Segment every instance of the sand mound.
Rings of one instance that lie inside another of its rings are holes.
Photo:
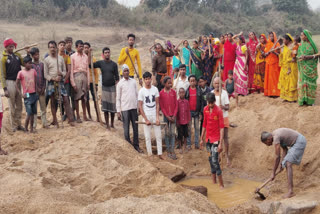
[[[165,177],[142,156],[138,155],[134,149],[124,141],[115,133],[107,132],[104,127],[92,122],[86,122],[74,128],[69,126],[64,129],[39,130],[39,134],[34,135],[18,133],[13,136],[4,136],[5,144],[4,148],[9,152],[9,156],[0,156],[0,200],[1,213],[78,213],[86,207],[85,210],[92,209],[87,205],[103,202],[103,207],[94,213],[107,213],[113,211],[124,213],[138,204],[144,203],[143,208],[138,207],[134,209],[149,212],[156,207],[168,207],[171,197],[172,201],[182,200],[178,205],[174,202],[171,208],[177,210],[204,212],[215,206],[203,198],[201,207],[197,202],[189,204],[183,209],[182,201],[192,201],[201,195],[185,190]],[[121,209],[117,210],[118,204]],[[104,206],[109,209],[103,210]]]

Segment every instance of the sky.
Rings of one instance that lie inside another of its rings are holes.
[[[122,4],[129,7],[134,7],[138,5],[140,1],[141,0],[115,0],[118,2],[121,4]],[[312,9],[316,9],[320,7],[320,0],[308,0],[309,4],[310,5]]]

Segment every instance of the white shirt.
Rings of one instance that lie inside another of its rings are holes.
[[[222,88],[221,100],[222,106],[226,106],[227,105],[230,103],[229,100],[228,93],[224,90]],[[219,97],[221,96],[215,96],[216,100],[215,104],[218,106],[220,106],[220,99]],[[224,118],[228,117],[228,111],[223,110],[223,116]],[[214,93],[214,90],[212,90],[212,93]]]
[[[132,110],[133,109],[137,109],[137,106],[138,94],[136,82],[135,80],[130,78],[127,80],[124,78],[122,78],[117,85],[116,94],[116,106],[117,112]]]
[[[189,87],[188,77],[186,75],[186,79],[184,81],[180,78],[182,77],[179,77],[179,82],[178,79],[176,79],[174,80],[174,84],[177,95],[177,99],[179,99],[179,90],[180,88],[184,88],[185,90],[186,91]]]
[[[140,89],[138,97],[138,100],[143,102],[143,109],[146,116],[156,116],[156,98],[160,97],[159,96],[159,92],[157,88],[152,85],[150,89],[147,89],[144,87]]]

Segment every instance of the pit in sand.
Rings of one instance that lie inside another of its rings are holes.
[[[225,184],[225,188],[220,188],[218,184],[213,184],[212,179],[210,178],[189,178],[178,183],[191,186],[203,186],[207,188],[208,192],[208,199],[216,204],[220,208],[224,209],[225,208],[230,208],[244,203],[251,200],[254,196],[254,190],[262,184],[262,183],[244,179],[234,179],[230,184]]]

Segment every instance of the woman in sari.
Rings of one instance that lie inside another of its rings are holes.
[[[190,52],[190,58],[191,70],[191,74],[194,74],[198,80],[200,76],[202,76],[203,63],[202,62],[201,55],[202,57],[202,52],[199,48],[198,46],[198,42],[196,41],[194,41],[193,44],[193,48],[189,50]]]
[[[267,40],[265,34],[261,34],[259,38],[260,43],[256,48],[256,63],[254,76],[253,83],[253,89],[259,93],[264,91],[264,86],[265,68],[265,60],[264,53],[265,47]]]
[[[248,85],[249,93],[250,93],[254,91],[253,82],[255,70],[256,64],[256,48],[258,44],[258,41],[256,36],[254,32],[250,32],[249,35],[249,42],[247,43],[248,53]]]
[[[268,40],[265,48],[265,52],[264,56],[266,57],[266,66],[265,75],[264,90],[264,94],[265,96],[276,97],[280,96],[280,91],[278,88],[278,84],[280,71],[279,62],[279,50],[273,51],[273,49],[278,47],[280,46],[277,40],[276,34],[274,32],[270,32]]]
[[[210,85],[212,77],[213,69],[214,65],[213,50],[212,46],[211,45],[208,40],[207,36],[203,36],[203,44],[202,49],[204,53],[205,54],[202,54],[203,67],[203,71],[202,73],[206,80],[207,80],[207,84]]]
[[[234,79],[235,95],[248,95],[248,67],[247,63],[248,57],[248,53],[245,41],[245,39],[241,34],[239,38],[239,43],[236,49],[236,60],[235,65],[233,70],[234,72]],[[234,36],[237,37],[238,35]]]
[[[317,67],[318,57],[314,55],[317,54],[318,50],[312,38],[311,34],[308,30],[304,30],[301,34],[302,43],[298,50],[298,68],[299,72],[298,91],[298,102],[300,106],[305,105],[303,104],[310,105],[314,105],[316,97],[317,82],[318,76]]]
[[[178,48],[183,42],[183,48],[181,50],[182,55],[181,60],[181,64],[185,64],[186,66],[186,74],[188,77],[191,73],[190,72],[190,66],[189,62],[190,58],[189,44],[187,40],[185,40],[181,42],[177,47]]]
[[[226,40],[225,39],[224,48],[224,54],[223,58],[224,62],[223,63],[224,67],[223,74],[223,80],[225,83],[225,81],[228,77],[228,72],[229,70],[233,70],[236,58],[236,52],[237,44],[235,43],[234,42],[232,33],[229,33]],[[237,36],[239,36],[238,34]]]
[[[298,68],[296,58],[296,51],[293,50],[297,48],[296,46],[293,42],[293,38],[290,34],[286,34],[284,37],[284,45],[282,54],[281,69],[279,79],[278,87],[280,91],[280,98],[286,101],[292,102],[297,101],[298,95],[297,85],[298,77]]]

